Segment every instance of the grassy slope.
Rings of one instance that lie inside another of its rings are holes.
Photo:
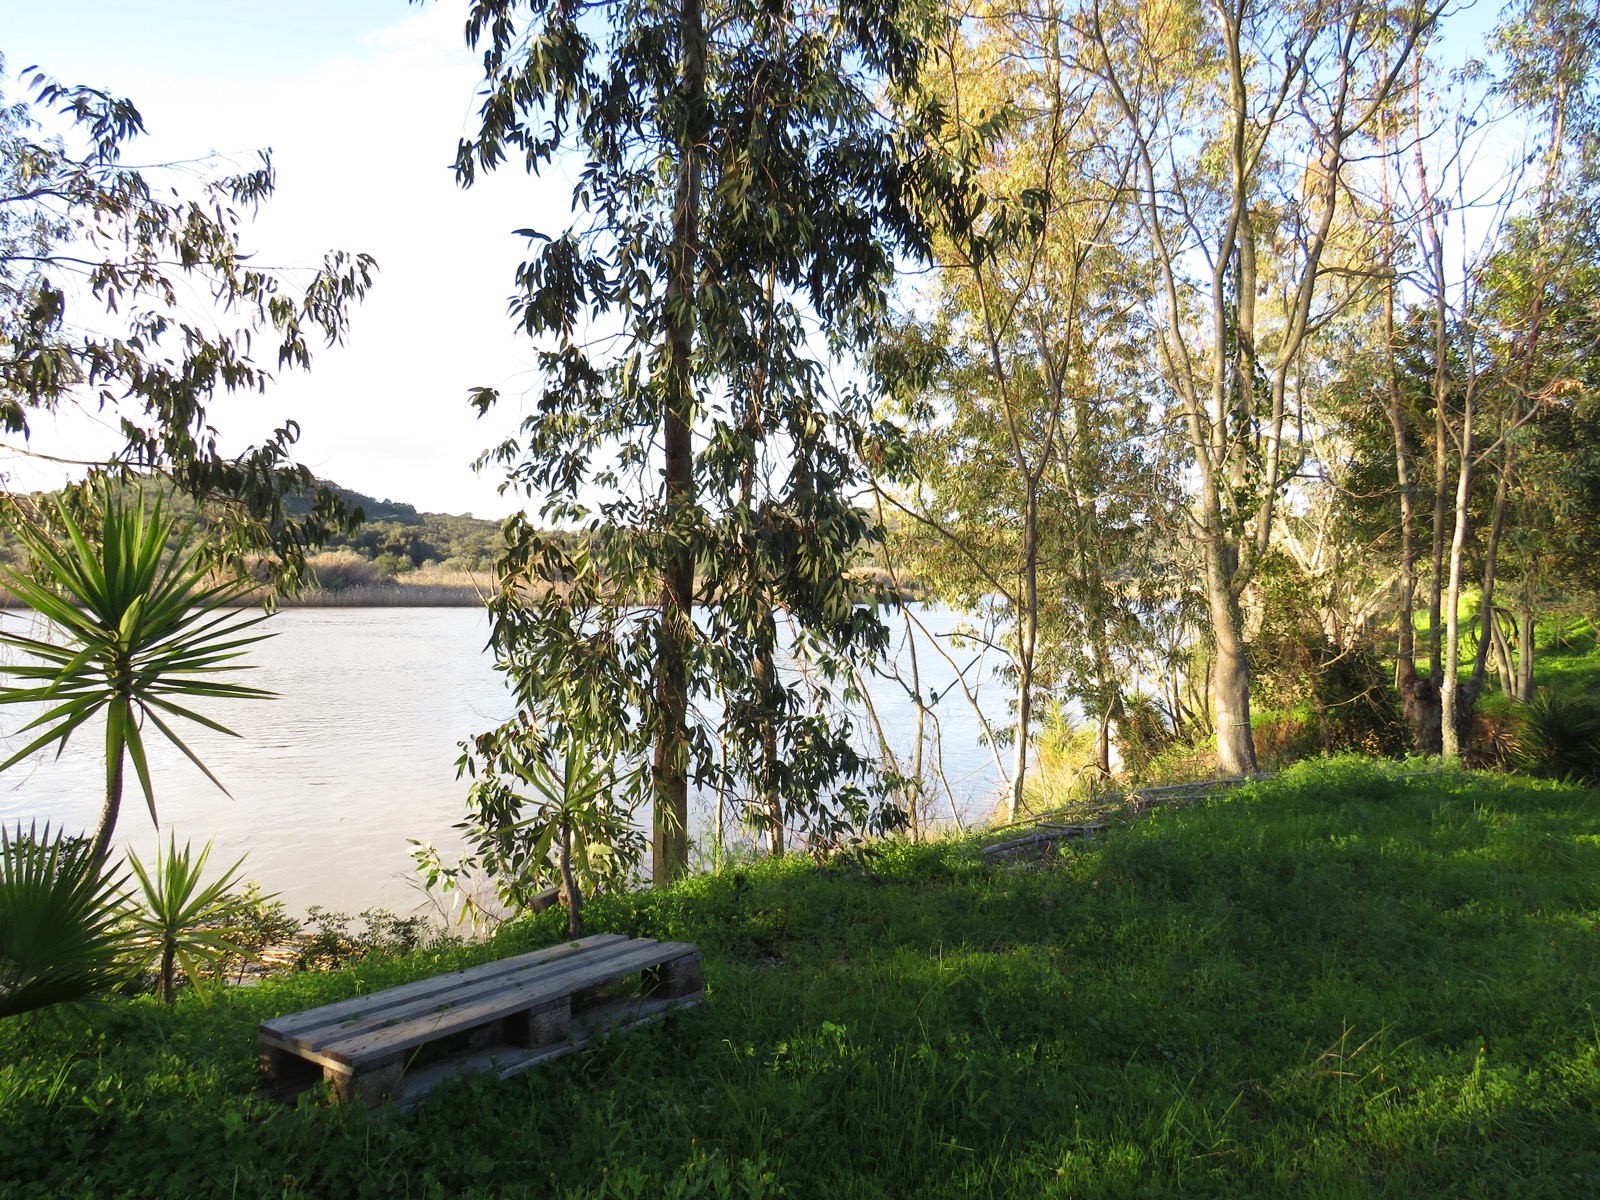
[[[1157,813],[1045,869],[982,868],[955,845],[894,847],[865,871],[790,861],[695,880],[667,897],[612,898],[592,905],[593,927],[694,938],[707,949],[708,1008],[504,1084],[477,1077],[451,1084],[414,1116],[384,1119],[312,1105],[281,1111],[252,1099],[253,1023],[263,1016],[431,971],[479,950],[286,980],[169,1012],[142,1000],[97,1015],[94,1031],[0,1026],[0,1195],[643,1196],[1568,1196],[1600,1192],[1600,793],[1467,774],[1395,778],[1370,765],[1336,760],[1192,809]],[[507,937],[503,951],[557,938],[553,913]]]

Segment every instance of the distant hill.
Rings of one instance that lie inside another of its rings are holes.
[[[328,489],[349,505],[360,508],[368,522],[383,522],[407,525],[421,524],[425,516],[434,514],[422,514],[412,505],[388,499],[381,500],[345,487],[331,481],[318,479],[317,484]],[[307,515],[312,507],[310,497],[306,495],[296,495],[285,498],[285,507],[291,515],[298,517]],[[495,522],[484,522],[491,525]]]
[[[353,534],[325,545],[323,553],[353,553],[372,563],[382,575],[395,576],[433,563],[447,571],[489,572],[501,548],[500,523],[468,516],[419,512],[415,506],[399,501],[375,498],[326,480],[317,481],[363,513],[364,522]],[[0,522],[0,562],[17,562],[21,555],[20,546]],[[311,496],[302,494],[285,497],[285,507],[291,516],[304,516],[311,510]],[[172,497],[171,511],[192,513],[192,503],[185,497]]]
[[[447,570],[482,572],[490,570],[501,546],[500,522],[459,515],[419,512],[413,505],[389,499],[378,499],[326,480],[317,481],[364,514],[364,523],[349,537],[327,545],[327,552],[350,551],[370,561],[385,574],[393,575],[434,563]],[[310,498],[298,495],[285,502],[293,515],[302,515],[310,510]]]

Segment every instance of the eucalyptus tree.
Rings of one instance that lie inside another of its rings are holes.
[[[1440,5],[1421,0],[1395,5],[1325,0],[1286,5],[1250,0],[1215,0],[1203,5],[1157,5],[1092,0],[1076,19],[1089,47],[1084,63],[1101,76],[1120,113],[1152,299],[1147,307],[1157,373],[1181,424],[1194,483],[1192,530],[1203,551],[1212,648],[1212,699],[1219,766],[1230,773],[1255,767],[1242,595],[1272,543],[1280,502],[1304,452],[1297,438],[1307,350],[1334,303],[1341,271],[1336,237],[1348,168],[1396,91],[1421,40],[1437,21]]]
[[[271,197],[276,175],[267,154],[248,171],[218,170],[184,193],[187,178],[167,190],[173,171],[124,165],[123,153],[145,128],[132,102],[89,87],[63,85],[36,70],[29,71],[32,102],[0,103],[0,430],[26,441],[35,412],[74,404],[106,416],[122,440],[108,462],[85,460],[79,467],[166,473],[191,496],[213,501],[215,553],[277,551],[271,562],[294,577],[307,549],[350,518],[340,501],[291,458],[299,426],[289,419],[262,443],[235,455],[221,451],[209,411],[219,394],[264,390],[274,370],[252,356],[252,343],[264,342],[278,367],[307,367],[317,337],[331,344],[343,338],[350,308],[370,286],[376,264],[366,255],[331,252],[319,268],[300,275],[255,264],[239,232],[245,215]],[[290,520],[282,503],[285,492],[313,491],[315,502],[306,518]]]
[[[1520,0],[1506,9],[1491,44],[1505,64],[1494,89],[1526,124],[1523,160],[1529,174],[1482,264],[1483,338],[1498,402],[1498,439],[1482,454],[1496,481],[1484,542],[1478,647],[1460,700],[1465,718],[1481,693],[1490,646],[1498,647],[1509,694],[1524,701],[1531,699],[1535,612],[1544,564],[1559,561],[1561,516],[1581,527],[1583,506],[1563,483],[1572,477],[1568,464],[1551,458],[1552,443],[1575,451],[1571,435],[1585,428],[1580,410],[1594,385],[1592,364],[1600,299],[1600,248],[1594,230],[1600,219],[1600,7],[1591,0]],[[1508,639],[1497,621],[1497,557],[1510,550],[1516,616]]]
[[[954,30],[926,83],[946,114],[939,149],[958,158],[970,144],[983,147],[974,182],[981,206],[960,195],[935,237],[936,269],[919,301],[932,314],[907,321],[897,349],[919,369],[900,372],[900,412],[910,427],[909,454],[884,490],[901,519],[898,551],[916,576],[948,603],[996,617],[1005,675],[1017,691],[1008,784],[1008,811],[1014,817],[1028,776],[1030,731],[1044,694],[1077,700],[1100,727],[1098,769],[1110,773],[1109,729],[1123,691],[1116,660],[1130,655],[1155,607],[1139,603],[1148,588],[1153,545],[1139,531],[1162,527],[1175,507],[1176,483],[1148,406],[1133,346],[1141,335],[1141,279],[1126,267],[1132,215],[1126,202],[1130,166],[1115,136],[1120,117],[1100,78],[1075,66],[1082,40],[1056,2],[979,6]]]
[[[1408,86],[1384,116],[1373,222],[1380,227],[1384,368],[1378,371],[1392,446],[1390,488],[1399,501],[1396,681],[1420,751],[1454,756],[1462,752],[1492,653],[1513,697],[1531,689],[1534,612],[1542,566],[1555,562],[1558,506],[1568,506],[1568,527],[1578,528],[1573,494],[1559,482],[1571,473],[1549,450],[1582,435],[1594,307],[1594,44],[1600,29],[1592,3],[1534,0],[1509,6],[1488,46],[1489,59],[1469,72],[1449,75],[1426,57],[1413,63]],[[1471,590],[1477,592],[1477,633],[1462,613]],[[1425,602],[1428,618],[1420,647],[1413,611]],[[1506,623],[1506,568],[1515,616]],[[1463,674],[1462,648],[1470,646],[1470,664]]]
[[[829,357],[857,355],[873,343],[898,255],[924,249],[914,196],[927,183],[908,167],[901,136],[879,111],[907,99],[936,19],[915,0],[825,5],[718,0],[591,4],[473,0],[465,32],[486,66],[480,127],[458,148],[457,177],[465,185],[514,156],[527,171],[570,177],[574,218],[565,228],[533,231],[511,304],[516,321],[537,345],[541,379],[519,433],[484,456],[508,470],[506,486],[538,501],[540,522],[582,529],[579,540],[541,534],[526,516],[510,521],[493,612],[496,651],[527,680],[525,714],[556,737],[603,720],[615,738],[606,753],[651,756],[654,879],[668,883],[686,864],[689,784],[734,776],[752,785],[766,824],[863,817],[865,798],[849,781],[864,765],[833,702],[846,663],[877,652],[886,630],[844,574],[857,547],[878,531],[856,498],[864,455],[883,452],[867,391],[830,382]],[[806,669],[800,682],[778,677],[778,649]],[[496,389],[474,390],[482,411],[500,400]],[[537,679],[567,679],[552,697]]]

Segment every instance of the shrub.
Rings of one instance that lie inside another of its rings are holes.
[[[1600,786],[1600,708],[1590,701],[1568,698],[1542,689],[1529,703],[1519,706],[1510,757],[1511,764],[1523,772],[1550,778],[1574,780]]]
[[[0,828],[0,1018],[60,1004],[87,1001],[106,994],[133,978],[132,943],[123,926],[120,904],[123,880],[105,875],[88,839],[52,837],[48,825],[41,835],[32,826],[25,832],[20,825],[13,831]]]
[[[373,563],[351,551],[338,551],[319,554],[310,559],[308,564],[320,589],[331,592],[377,585],[385,582],[385,577]]]
[[[371,566],[384,577],[391,579],[397,575],[412,571],[415,566],[412,560],[402,555],[391,552],[386,552],[376,556],[372,561]]]
[[[351,929],[352,919],[347,913],[329,911],[315,904],[308,909],[306,923],[309,928],[300,934],[300,949],[296,965],[299,970],[330,970],[345,966],[375,952],[390,955],[407,953],[423,945],[428,931],[428,920],[420,914],[402,918],[387,908],[369,908],[358,915],[365,928],[359,931]]]

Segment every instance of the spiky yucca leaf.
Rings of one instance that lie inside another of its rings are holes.
[[[0,765],[2,771],[52,743],[62,749],[75,731],[104,710],[107,807],[94,839],[97,856],[106,858],[121,796],[124,758],[131,761],[153,821],[157,818],[145,744],[146,722],[181,751],[219,788],[223,786],[177,733],[171,723],[175,717],[235,737],[233,731],[188,706],[196,699],[266,698],[272,693],[217,677],[242,668],[236,661],[248,646],[271,635],[247,632],[268,614],[244,614],[232,607],[253,585],[248,579],[215,577],[204,561],[195,525],[178,526],[157,501],[148,508],[141,492],[131,504],[108,489],[102,492],[102,521],[96,541],[61,503],[54,509],[59,535],[13,513],[11,523],[37,563],[46,582],[0,567],[5,586],[54,626],[53,638],[0,630],[0,644],[24,652],[21,661],[0,664],[0,673],[17,682],[0,685],[0,704],[32,704],[42,709],[21,731],[35,736]]]
[[[130,918],[142,944],[159,963],[161,994],[168,1003],[174,1002],[176,970],[181,968],[203,1001],[206,997],[203,967],[230,957],[249,954],[239,943],[241,932],[232,920],[231,889],[238,883],[243,856],[210,884],[202,887],[200,882],[213,844],[208,841],[196,857],[189,843],[179,852],[172,837],[164,855],[159,852],[152,871],[131,851],[127,859],[142,891],[142,906],[130,909]]]
[[[1592,702],[1571,699],[1541,690],[1531,701],[1519,707],[1512,757],[1513,764],[1525,773],[1600,785],[1600,708]]]
[[[125,879],[106,875],[87,842],[52,835],[48,824],[41,835],[34,826],[24,831],[20,824],[13,830],[0,828],[0,1018],[60,1004],[93,1000],[127,981],[136,971],[132,942],[121,909]]]

